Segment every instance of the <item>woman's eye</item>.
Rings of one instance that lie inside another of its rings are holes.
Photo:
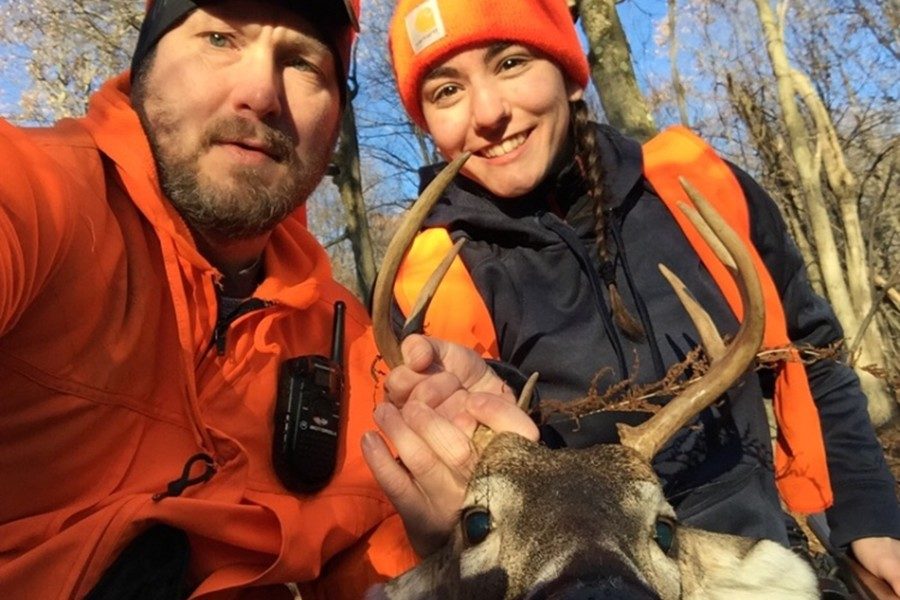
[[[211,45],[218,48],[222,48],[227,46],[229,42],[228,37],[221,33],[214,32],[208,34],[208,40]]]
[[[432,96],[434,101],[436,101],[449,98],[458,92],[459,90],[458,86],[451,84],[447,84],[437,89]]]

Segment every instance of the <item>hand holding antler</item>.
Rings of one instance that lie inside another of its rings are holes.
[[[515,405],[515,397],[475,351],[455,344],[421,336],[409,336],[401,346],[391,328],[389,316],[394,282],[401,260],[431,207],[464,163],[468,155],[462,155],[445,168],[425,191],[410,211],[388,247],[374,292],[373,317],[376,342],[385,361],[392,370],[386,381],[387,399],[375,412],[376,423],[395,448],[401,463],[395,461],[382,437],[374,432],[367,433],[363,440],[363,452],[372,472],[402,517],[412,544],[420,555],[427,555],[441,546],[452,528],[472,469],[478,457],[472,438],[476,431],[513,431],[534,440],[538,438],[537,428],[528,416]],[[459,242],[426,286],[409,321],[415,321],[426,309],[430,298],[460,247]]]
[[[474,351],[446,341],[413,334],[400,345],[404,363],[394,368],[387,379],[388,400],[376,409],[375,420],[385,437],[391,441],[402,463],[395,461],[383,439],[373,432],[367,433],[363,443],[364,455],[377,480],[402,517],[414,549],[423,557],[443,545],[455,522],[471,472],[478,458],[471,437],[479,423],[495,431],[512,431],[535,441],[538,437],[537,428],[528,415],[516,407],[513,393]]]
[[[427,405],[471,436],[478,421],[466,408],[474,400],[484,397],[501,400],[504,407],[509,409],[484,416],[493,423],[492,428],[508,431],[522,430],[522,435],[529,437],[536,432],[533,422],[521,411],[510,406],[516,402],[508,385],[472,350],[450,342],[420,335],[411,335],[405,339],[401,345],[404,363],[391,371],[386,381],[387,399],[400,409],[410,402],[419,402]]]

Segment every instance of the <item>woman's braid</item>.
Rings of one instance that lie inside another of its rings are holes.
[[[592,199],[597,253],[600,265],[600,271],[609,292],[611,307],[615,323],[630,340],[637,341],[644,339],[645,333],[639,321],[630,314],[617,290],[614,265],[610,258],[606,240],[607,235],[603,181],[604,177],[597,140],[597,133],[590,117],[590,112],[584,100],[578,100],[571,103],[570,107],[575,146],[576,160],[587,183],[589,195]]]

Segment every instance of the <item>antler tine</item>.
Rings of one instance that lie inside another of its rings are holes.
[[[419,198],[409,210],[400,227],[393,237],[385,253],[380,274],[376,281],[373,297],[373,330],[377,348],[389,367],[393,368],[403,363],[399,341],[392,331],[390,312],[395,279],[403,257],[429,212],[470,155],[468,152],[462,154],[444,168],[432,182],[428,185]]]
[[[681,185],[696,206],[696,210],[684,204],[678,206],[692,221],[704,237],[723,262],[733,264],[737,271],[736,281],[739,288],[744,309],[744,317],[737,334],[721,359],[714,361],[706,375],[690,385],[649,420],[636,427],[618,424],[621,443],[631,448],[650,461],[666,441],[692,418],[726,391],[746,370],[752,362],[762,342],[765,321],[763,296],[758,276],[749,252],[741,239],[687,180],[680,178]],[[721,246],[709,238],[710,229],[727,250],[726,256],[720,255]],[[709,229],[702,226],[704,220]]]
[[[539,377],[539,372],[533,372],[529,377],[523,387],[517,400],[517,404],[518,408],[525,412],[529,412],[532,404],[532,399]],[[488,427],[479,423],[474,431],[471,442],[476,454],[480,456],[488,445],[493,439],[496,433]]]
[[[710,316],[693,297],[681,279],[663,264],[659,264],[658,267],[662,274],[668,281],[675,292],[699,333],[702,346],[711,360],[718,360],[724,355],[726,347]]]
[[[441,261],[435,270],[430,276],[420,293],[403,326],[402,335],[406,335],[422,330],[425,314],[438,287],[465,243],[467,238],[460,238],[454,244]]]

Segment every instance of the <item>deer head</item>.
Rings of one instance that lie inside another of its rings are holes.
[[[468,486],[458,526],[444,547],[409,572],[369,593],[371,599],[468,598],[640,598],[683,599],[718,598],[818,598],[813,572],[802,559],[776,543],[698,530],[680,525],[649,462],[672,435],[729,388],[748,369],[761,345],[764,325],[764,303],[758,277],[744,244],[694,188],[681,182],[696,208],[681,207],[734,276],[742,296],[745,314],[738,333],[728,346],[723,343],[705,312],[692,299],[676,276],[661,266],[697,326],[712,361],[709,371],[639,427],[619,426],[621,445],[599,445],[583,450],[551,450],[514,435],[477,431],[483,450]],[[462,156],[448,166],[423,193],[389,247],[374,298],[375,341],[390,367],[403,361],[388,316],[394,279],[405,251],[431,207],[467,157]],[[426,287],[417,306],[423,312],[441,277],[438,273]],[[445,262],[448,267],[459,246]]]

